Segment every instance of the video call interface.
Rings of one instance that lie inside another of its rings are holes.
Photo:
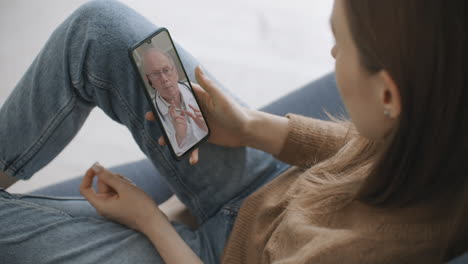
[[[208,134],[208,128],[195,97],[188,79],[183,69],[169,35],[166,31],[162,31],[134,50],[133,57],[136,63],[142,78],[145,82],[145,87],[150,97],[159,119],[174,151],[177,156],[181,156],[194,145]]]

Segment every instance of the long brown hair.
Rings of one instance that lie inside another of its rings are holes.
[[[371,74],[385,69],[398,85],[402,102],[402,110],[398,125],[388,145],[380,156],[361,189],[359,197],[368,203],[380,206],[401,206],[451,193],[456,190],[465,183],[468,175],[468,86],[465,79],[467,58],[465,53],[466,37],[464,0],[398,0],[386,1],[364,0],[345,0],[345,8],[352,35],[359,51],[362,64]]]
[[[465,76],[468,76],[466,64],[468,60],[466,55],[467,35],[465,0],[343,0],[347,20],[355,43],[359,51],[361,64],[370,74],[386,70],[398,86],[401,98],[402,108],[398,123],[385,144],[379,146],[359,136],[348,141],[345,147],[333,157],[313,167],[303,186],[313,185],[315,194],[301,200],[301,204],[307,203],[320,213],[320,202],[328,199],[335,200],[337,194],[350,200],[357,199],[369,205],[380,207],[403,207],[434,199],[444,199],[453,195],[462,193],[461,189],[466,188],[468,173],[468,84]],[[347,178],[351,174],[364,176]],[[466,215],[466,211],[460,211],[459,216]]]
[[[386,1],[364,0],[345,0],[345,11],[352,35],[360,54],[361,63],[371,74],[385,69],[398,85],[402,102],[402,110],[398,125],[393,132],[392,138],[382,150],[359,191],[358,198],[366,203],[381,207],[394,206],[403,206],[433,199],[443,199],[451,197],[466,198],[462,190],[466,189],[468,174],[468,98],[467,67],[468,58],[466,54],[467,40],[466,0],[396,0]],[[467,219],[466,205],[468,201],[459,200],[461,205],[453,221],[455,234],[460,232]],[[463,243],[459,241],[449,246],[445,256],[449,258],[460,253],[463,249],[456,246]],[[456,234],[451,240],[466,240],[466,234]]]

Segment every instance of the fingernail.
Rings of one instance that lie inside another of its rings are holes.
[[[102,164],[101,166],[99,162],[95,162],[92,166],[91,168],[92,168],[95,173],[98,173],[102,171],[103,169]]]

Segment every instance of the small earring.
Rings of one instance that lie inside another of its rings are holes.
[[[391,117],[391,113],[390,109],[385,109],[384,111],[384,115],[389,118]]]

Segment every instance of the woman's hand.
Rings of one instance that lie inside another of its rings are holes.
[[[199,85],[191,83],[193,88],[204,112],[211,133],[208,141],[214,144],[231,147],[240,147],[245,145],[245,140],[250,111],[240,105],[231,98],[224,94],[203,72],[199,66],[195,71],[195,75]],[[198,162],[198,149],[191,154],[190,161],[192,165]],[[154,120],[154,116],[150,111],[145,116],[147,120]],[[160,145],[166,145],[165,139],[161,137],[158,141]]]
[[[197,81],[200,85],[196,84],[192,84],[192,85],[197,96],[204,111],[211,134],[209,140],[210,143],[230,147],[240,147],[245,145],[244,141],[246,136],[247,126],[249,119],[250,111],[242,106],[226,95],[204,74],[200,67],[196,67],[195,74]]]
[[[203,263],[200,259],[183,240],[165,216],[151,198],[128,179],[118,174],[115,174],[105,169],[100,165],[96,163],[86,173],[80,187],[80,193],[95,207],[99,214],[109,219],[120,223],[136,230],[146,235],[166,263]],[[95,176],[98,176],[98,189],[97,194],[92,187],[92,183]]]
[[[144,233],[146,228],[152,224],[154,217],[158,214],[163,214],[153,200],[143,191],[137,187],[128,179],[121,175],[112,173],[111,171],[107,170],[96,162],[86,173],[82,181],[80,188],[80,192],[90,203],[96,209],[98,213],[104,217],[127,226],[136,230]],[[94,176],[98,179],[98,188],[97,193],[92,186]]]

